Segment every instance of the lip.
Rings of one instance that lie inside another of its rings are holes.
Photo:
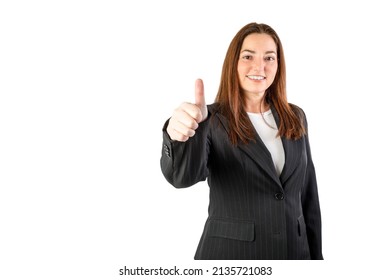
[[[246,77],[252,81],[262,81],[266,80],[266,77],[262,75],[246,75]]]

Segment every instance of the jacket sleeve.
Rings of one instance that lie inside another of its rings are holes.
[[[209,144],[209,128],[210,116],[200,124],[196,131],[195,135],[185,142],[175,141],[171,140],[166,130],[169,120],[167,120],[163,128],[163,144],[160,162],[161,169],[164,176],[168,182],[177,188],[185,188],[193,185],[200,181],[204,181],[208,175],[208,170],[207,166],[210,142]]]
[[[305,184],[302,193],[302,202],[303,214],[305,219],[307,236],[310,249],[311,259],[323,260],[322,251],[321,222],[321,216],[319,200],[315,170],[311,155],[310,144],[309,145],[308,133],[305,136],[306,149],[307,157],[307,168],[305,178]],[[307,132],[307,124],[306,117],[304,117],[305,125]]]

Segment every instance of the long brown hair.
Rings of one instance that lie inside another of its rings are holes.
[[[279,126],[278,135],[290,139],[300,139],[305,133],[305,129],[303,123],[296,106],[288,103],[286,93],[286,71],[284,54],[281,42],[276,32],[269,26],[265,24],[249,23],[240,30],[235,36],[231,42],[226,54],[222,70],[220,85],[215,102],[219,104],[221,113],[227,118],[230,126],[229,136],[232,143],[236,145],[240,139],[244,144],[255,139],[255,132],[248,116],[244,108],[244,97],[240,87],[237,69],[240,52],[244,39],[249,35],[253,33],[264,33],[270,35],[273,39],[277,47],[277,51],[278,69],[274,80],[271,86],[265,91],[265,101],[273,105],[279,117],[280,122]]]

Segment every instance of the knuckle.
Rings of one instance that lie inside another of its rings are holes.
[[[189,137],[184,135],[180,135],[177,140],[178,141],[182,142],[186,142],[189,138]]]
[[[191,137],[195,135],[195,131],[191,129],[188,129],[186,135],[186,136]]]
[[[191,126],[195,131],[199,126],[198,122],[194,120],[193,119]]]

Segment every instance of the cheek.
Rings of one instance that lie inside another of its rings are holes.
[[[243,68],[241,64],[239,63],[237,67],[237,71],[239,76],[241,76],[243,72]]]
[[[267,69],[268,75],[273,76],[271,77],[275,77],[278,69],[277,65],[273,66],[271,66]]]
[[[249,70],[247,69],[251,67],[251,63],[249,61],[245,61],[239,60],[237,64],[237,69],[242,72]]]
[[[245,75],[242,71],[242,69],[240,72],[240,69],[238,69],[237,74],[238,80],[240,84],[242,83],[245,77]]]

